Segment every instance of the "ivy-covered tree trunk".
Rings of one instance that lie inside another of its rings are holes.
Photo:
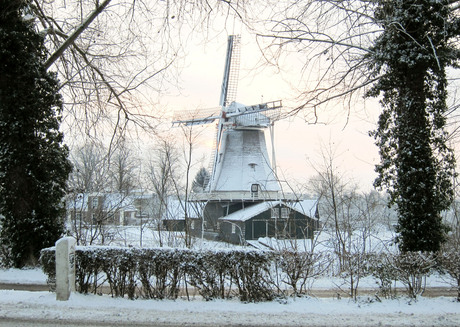
[[[19,267],[38,262],[38,256],[41,249],[52,245],[61,236],[63,228],[62,220],[63,208],[62,199],[64,195],[66,182],[71,166],[67,158],[68,150],[62,144],[63,136],[59,130],[60,116],[62,102],[58,92],[59,88],[55,75],[47,72],[44,66],[46,52],[43,42],[43,37],[34,31],[32,16],[27,14],[27,0],[0,0],[0,225],[0,243],[4,264]]]
[[[459,51],[449,42],[460,34],[459,19],[451,14],[448,1],[422,0],[399,0],[393,1],[381,0],[375,13],[376,20],[383,28],[383,32],[374,44],[370,58],[372,63],[371,70],[375,76],[382,75],[379,80],[368,93],[369,96],[381,96],[382,111],[377,130],[372,133],[380,150],[381,162],[376,168],[379,175],[375,182],[375,186],[387,188],[391,196],[392,204],[396,204],[399,216],[397,240],[401,251],[437,251],[445,239],[446,229],[441,220],[441,212],[447,209],[453,198],[452,182],[455,164],[452,151],[447,145],[447,133],[445,129],[447,107],[446,103],[447,91],[446,67],[454,65],[459,57]]]

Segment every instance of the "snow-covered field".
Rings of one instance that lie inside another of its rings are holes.
[[[76,322],[87,325],[99,323],[124,325],[199,326],[460,326],[460,304],[450,297],[426,298],[421,297],[417,302],[411,302],[405,297],[395,300],[382,300],[382,302],[371,302],[365,297],[356,303],[344,298],[302,298],[264,303],[242,303],[237,300],[228,300],[204,301],[197,296],[189,301],[181,298],[175,301],[139,300],[134,301],[107,296],[72,294],[68,302],[55,301],[55,293],[0,290],[0,327],[5,320],[23,320],[63,322]],[[24,270],[0,270],[0,283],[45,284],[46,276],[38,269]],[[334,280],[321,280],[318,286],[322,288],[330,287]],[[434,279],[432,283],[437,283]]]

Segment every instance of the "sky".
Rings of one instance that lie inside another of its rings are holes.
[[[321,170],[323,152],[329,148],[335,153],[334,160],[339,172],[355,183],[364,191],[372,190],[372,183],[376,176],[374,168],[379,159],[378,151],[368,132],[374,128],[379,112],[379,105],[374,101],[360,101],[353,105],[350,113],[345,104],[339,103],[318,111],[318,122],[314,124],[305,122],[302,117],[304,113],[275,122],[275,150],[278,176],[294,183],[305,183],[316,174],[315,170]],[[223,32],[209,38],[209,41],[205,44],[198,40],[189,42],[185,59],[185,65],[180,75],[180,90],[161,97],[160,103],[172,111],[181,111],[205,109],[218,107],[226,53],[228,33]],[[281,71],[274,67],[260,65],[261,54],[257,47],[253,36],[244,31],[235,33],[241,35],[241,60],[237,98],[237,102],[248,105],[277,100],[282,100],[284,106],[293,107],[299,104],[298,93],[294,86],[303,85],[305,77],[300,74],[301,66],[296,60],[288,61]],[[209,158],[212,146],[215,124],[208,124],[204,129],[205,140],[200,146],[200,151]],[[269,131],[265,131],[269,154],[271,150]]]

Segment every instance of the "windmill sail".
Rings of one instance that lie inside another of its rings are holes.
[[[240,61],[240,36],[236,35],[230,35],[228,38],[227,53],[223,80],[221,90],[220,107],[226,107],[236,100],[236,95],[238,82]]]

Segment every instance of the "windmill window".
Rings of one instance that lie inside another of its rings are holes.
[[[257,165],[256,163],[249,163],[249,165],[254,172]]]
[[[92,200],[92,208],[95,209],[98,207],[98,198],[96,197],[95,196]]]
[[[251,187],[251,195],[253,199],[257,199],[259,195],[258,192],[259,188],[259,184],[252,184]]]
[[[232,235],[233,234],[237,233],[236,232],[236,228],[235,224],[231,224]]]

